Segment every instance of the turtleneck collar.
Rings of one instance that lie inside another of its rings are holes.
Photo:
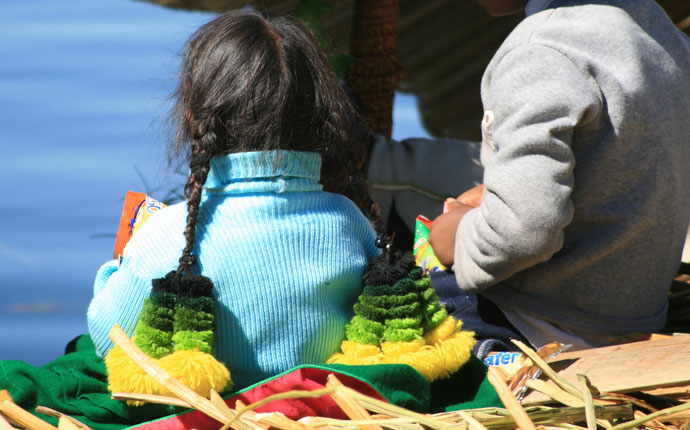
[[[219,192],[237,194],[247,193],[303,191],[319,191],[323,187],[319,184],[321,165],[321,156],[316,152],[276,150],[272,151],[246,152],[229,154],[214,157],[210,162],[210,170],[204,188],[206,192],[215,193]]]

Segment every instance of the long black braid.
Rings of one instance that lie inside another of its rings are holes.
[[[190,168],[190,174],[184,190],[184,194],[187,201],[187,211],[186,226],[184,232],[185,244],[177,271],[180,275],[196,263],[196,256],[192,254],[196,235],[196,227],[200,206],[203,187],[206,181],[210,169],[211,149],[215,143],[215,136],[211,131],[201,136],[194,136],[199,137],[193,140],[192,148],[193,148],[189,164]]]

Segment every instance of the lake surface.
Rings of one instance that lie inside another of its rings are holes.
[[[85,314],[92,292],[93,279],[99,266],[111,258],[124,196],[127,190],[146,192],[161,199],[186,179],[167,165],[164,153],[167,134],[164,123],[178,68],[179,53],[187,37],[214,14],[173,10],[147,3],[128,0],[102,0],[86,2],[82,0],[3,0],[0,4],[0,212],[0,360],[17,359],[41,366],[61,355],[70,339],[87,332]],[[396,97],[394,138],[427,135],[420,123],[414,98],[406,94]]]

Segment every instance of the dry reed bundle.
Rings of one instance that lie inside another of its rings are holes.
[[[576,386],[562,378],[529,348],[519,342],[515,343],[555,385],[534,379],[527,382],[528,387],[542,392],[564,407],[540,406],[523,407],[513,394],[503,377],[493,369],[489,370],[488,377],[506,408],[483,408],[433,414],[421,414],[362,394],[343,385],[332,374],[325,389],[310,391],[294,391],[277,394],[249,406],[238,402],[232,410],[217,393],[211,392],[207,398],[198,395],[168,375],[139,350],[116,325],[111,332],[112,341],[121,348],[149,374],[177,397],[169,397],[123,393],[113,393],[116,399],[168,404],[193,408],[217,420],[221,430],[232,429],[242,430],[257,429],[309,430],[313,429],[340,430],[356,429],[375,430],[422,430],[426,429],[449,430],[509,430],[518,428],[522,430],[595,430],[599,428],[618,430],[641,428],[653,430],[690,430],[690,402],[659,410],[638,399],[627,395],[602,393],[590,384],[586,376],[580,375],[580,386]],[[256,413],[255,409],[274,400],[305,397],[317,397],[331,395],[350,419],[341,420],[324,417],[308,417],[295,421],[279,413]],[[23,429],[39,430],[56,428],[23,410],[0,392],[0,430]],[[40,412],[61,418],[57,430],[89,429],[76,420],[58,412],[43,408]]]

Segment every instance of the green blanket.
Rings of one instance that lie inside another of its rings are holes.
[[[70,342],[66,348],[66,354],[58,358],[53,362],[41,367],[33,366],[23,362],[14,360],[0,361],[0,389],[6,389],[17,404],[32,412],[36,406],[45,406],[72,416],[92,428],[102,430],[114,430],[127,427],[134,423],[145,421],[176,412],[175,408],[157,405],[150,405],[140,408],[128,406],[123,402],[112,400],[107,388],[106,369],[103,360],[96,354],[94,345],[88,335],[83,335]],[[39,414],[36,415],[56,426],[58,420]]]
[[[16,360],[0,361],[0,388],[8,391],[17,404],[34,413],[35,406],[45,406],[69,415],[95,429],[114,430],[186,411],[172,406],[150,405],[140,407],[128,406],[123,402],[112,400],[107,389],[106,372],[103,360],[96,355],[94,346],[88,335],[83,335],[70,342],[67,346],[65,355],[41,368]],[[435,412],[489,406],[500,406],[500,402],[493,388],[486,380],[486,366],[474,357],[460,371],[448,379],[429,384],[416,370],[404,365],[352,366],[340,365],[314,366],[323,369],[329,369],[360,380],[374,389],[390,402],[421,412]],[[37,413],[36,415],[55,425],[58,420]],[[226,393],[226,398],[238,393]]]

